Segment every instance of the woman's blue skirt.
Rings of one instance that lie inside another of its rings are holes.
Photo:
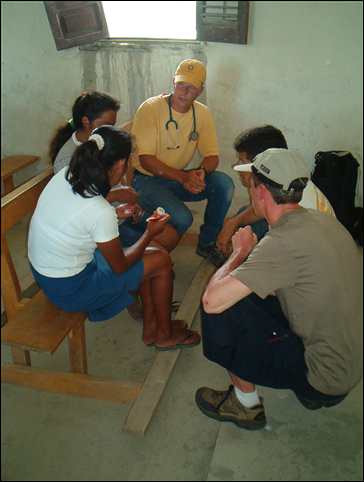
[[[144,269],[143,261],[139,261],[132,266],[124,273],[114,273],[100,251],[96,249],[93,260],[88,264],[84,270],[72,277],[54,278],[41,275],[31,266],[34,278],[38,285],[55,305],[67,312],[86,312],[90,321],[103,321],[113,317],[135,301],[134,297],[143,279]]]

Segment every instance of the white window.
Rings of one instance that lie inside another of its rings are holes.
[[[137,38],[166,39],[184,39],[195,40],[197,37],[196,26],[196,1],[103,1],[102,3],[105,17],[110,37]]]

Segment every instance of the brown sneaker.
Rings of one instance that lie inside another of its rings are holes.
[[[198,389],[195,396],[195,400],[200,410],[206,415],[219,421],[228,421],[232,422],[239,427],[251,430],[263,429],[266,424],[266,419],[261,397],[260,399],[261,403],[251,408],[244,407],[238,400],[232,384],[227,391],[219,391],[204,387]]]

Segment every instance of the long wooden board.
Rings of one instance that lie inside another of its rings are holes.
[[[4,383],[10,383],[28,387],[38,390],[43,390],[51,392],[109,401],[119,403],[127,403],[135,399],[138,395],[141,388],[140,384],[128,382],[123,382],[116,380],[99,378],[84,374],[48,371],[17,365],[8,364],[1,367],[1,381]]]
[[[144,434],[149,424],[174,368],[181,350],[166,352],[158,352],[154,362],[142,387],[141,392],[136,400],[130,410],[124,426],[124,430],[135,433]],[[198,270],[186,294],[176,315],[176,319],[183,319],[190,327],[200,304],[201,296],[207,283],[211,276],[217,268],[205,260],[200,265]]]

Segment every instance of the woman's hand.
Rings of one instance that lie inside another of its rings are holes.
[[[133,220],[134,223],[138,223],[141,219],[144,214],[144,211],[140,205],[136,204],[134,204],[133,207],[133,212],[132,216]]]
[[[165,224],[167,223],[170,218],[170,215],[166,213],[161,215],[159,214],[155,211],[152,216],[147,219],[147,225],[146,230],[151,237],[152,239],[156,236],[160,234],[164,229]]]
[[[134,222],[138,222],[143,214],[144,214],[144,212],[141,207],[137,204],[121,204],[115,208],[119,219],[126,219],[132,217]]]

